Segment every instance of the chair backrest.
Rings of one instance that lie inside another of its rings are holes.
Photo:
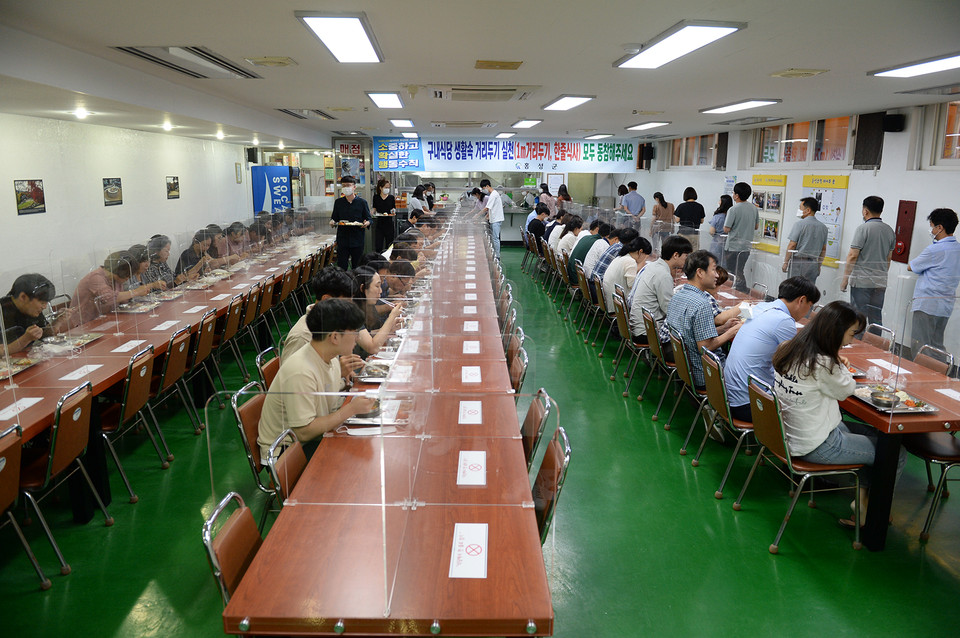
[[[129,361],[127,373],[124,385],[120,421],[121,426],[132,418],[142,409],[149,399],[152,379],[152,373],[154,358],[154,349],[151,345],[132,356]]]
[[[606,299],[602,291],[602,279],[595,274],[592,278],[597,300],[597,304],[603,313],[608,315],[613,311],[607,307]]]
[[[758,282],[755,282],[753,286],[750,290],[750,297],[756,299],[763,300],[766,298],[768,289],[766,285]]]
[[[684,346],[682,336],[675,330],[668,326],[668,330],[673,351],[674,361],[679,378],[690,388],[694,388],[694,384],[690,370],[687,352]]]
[[[614,296],[613,300],[616,316],[618,330],[621,338],[627,340],[632,340],[629,328],[625,303],[620,296]],[[598,296],[602,296],[602,291],[598,291]]]
[[[729,423],[733,423],[729,408],[722,365],[718,356],[705,348],[701,347],[701,357],[705,381],[705,387],[710,405],[716,411],[719,416]]]
[[[542,543],[545,541],[564,482],[571,455],[571,449],[564,428],[558,427],[557,431],[548,444],[539,470],[535,480],[532,492],[536,517]]]
[[[754,434],[758,442],[779,458],[787,463],[789,472],[793,472],[792,464],[787,449],[779,402],[772,388],[762,381],[750,374],[748,385],[748,389]]]
[[[510,379],[512,388],[515,393],[519,394],[527,371],[528,363],[528,357],[526,351],[520,346],[517,355],[509,367]]]
[[[585,302],[591,301],[588,282],[583,269],[582,262],[579,260],[574,260],[574,268],[577,279],[577,283],[580,289],[582,298]]]
[[[75,388],[60,398],[58,402],[50,435],[50,449],[47,470],[43,485],[44,489],[52,477],[57,476],[85,451],[89,437],[89,427],[92,409],[92,400],[93,392],[91,383],[88,382]]]
[[[19,425],[13,425],[0,433],[0,514],[2,514],[17,502],[20,482],[20,473],[22,446],[22,431]]]
[[[259,424],[265,395],[259,382],[254,381],[245,385],[231,397],[231,404],[247,458],[257,484],[261,491],[272,493],[271,489],[264,485],[261,478],[262,463],[258,438]],[[241,398],[245,395],[253,395],[248,398],[241,404]]]
[[[641,306],[641,312],[645,328],[645,332],[647,337],[648,346],[655,357],[662,364],[666,363],[659,338],[658,326],[651,312],[645,308]]]
[[[951,353],[941,350],[930,345],[923,345],[919,350],[914,359],[914,362],[926,368],[937,372],[941,374],[948,375],[954,363],[954,357]]]
[[[245,299],[243,294],[237,294],[231,300],[226,312],[222,331],[220,332],[221,343],[225,343],[234,337],[240,327]]]
[[[245,310],[243,315],[242,326],[245,327],[252,323],[256,317],[258,308],[260,295],[262,288],[261,284],[257,283],[250,288],[246,295],[246,301],[244,305]]]
[[[195,367],[205,361],[212,351],[215,334],[216,312],[211,309],[202,316],[194,341],[194,345],[192,361],[192,366]]]
[[[268,467],[278,502],[282,504],[289,496],[306,466],[307,460],[302,447],[293,429],[285,429],[270,447],[267,460]],[[283,445],[287,439],[291,439],[291,443]]]
[[[867,327],[862,337],[863,342],[885,351],[891,351],[895,340],[895,332],[891,329],[875,323],[871,323]]]
[[[309,275],[312,271],[312,268],[315,256],[311,254],[298,263],[296,270],[296,278],[295,289],[306,285],[309,280]]]
[[[521,435],[524,453],[528,470],[530,469],[537,446],[545,428],[550,413],[551,401],[544,388],[540,388],[529,407],[521,427]]]
[[[571,280],[569,274],[569,268],[568,257],[561,252],[557,252],[558,268],[563,282],[569,287],[577,286]]]
[[[525,334],[521,327],[517,326],[515,332],[509,336],[508,343],[506,350],[506,359],[509,367],[518,354],[520,349],[523,345],[525,340]]]
[[[297,275],[297,269],[301,266],[299,261],[288,267],[282,275],[280,290],[276,300],[277,304],[282,304],[289,296],[293,291],[298,280]]]
[[[179,381],[186,371],[190,352],[189,348],[191,336],[190,327],[186,326],[172,334],[164,359],[157,394],[161,393]]]
[[[276,284],[275,280],[270,280],[261,282],[262,283],[259,306],[257,316],[261,316],[270,310],[273,304],[273,297],[274,289]]]
[[[503,346],[505,353],[509,344],[509,337],[512,335],[517,324],[517,311],[515,308],[511,308],[508,317],[504,324],[503,342]]]
[[[280,367],[280,358],[278,353],[275,348],[271,346],[259,353],[256,358],[256,364],[261,382],[264,388],[269,389],[270,386]]]
[[[211,569],[219,587],[224,604],[228,602],[262,544],[262,540],[251,512],[237,492],[230,492],[220,502],[203,524],[202,539]],[[218,519],[231,501],[235,501],[239,506],[229,517],[214,538],[213,529]]]

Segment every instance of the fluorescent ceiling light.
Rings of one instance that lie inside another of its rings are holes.
[[[403,108],[403,104],[398,93],[392,92],[382,93],[366,92],[367,96],[373,101],[378,108],[385,109],[398,109]]]
[[[596,140],[608,138],[613,137],[613,134],[595,134],[586,137],[583,139],[590,140]]]
[[[414,124],[412,120],[406,119],[391,119],[390,121],[392,125],[398,128],[413,128]]]
[[[699,112],[705,114],[724,114],[749,109],[781,103],[782,99],[760,99],[755,98],[731,104],[718,106],[700,110]]]
[[[595,99],[595,96],[573,96],[565,95],[542,107],[545,110],[550,110],[565,111],[574,108],[594,99]]]
[[[503,132],[505,133],[500,133],[496,135],[496,139],[506,139],[514,136],[516,134],[512,132]]]
[[[340,63],[378,63],[382,61],[377,44],[364,14],[333,16],[322,16],[298,13],[297,17],[315,34]]]
[[[418,133],[414,132],[403,132],[402,135],[404,138],[415,139],[419,137]]]
[[[628,55],[614,62],[614,66],[620,68],[632,68],[655,69],[746,27],[746,23],[736,23],[705,21],[682,21],[643,45],[638,53]]]
[[[873,75],[879,77],[910,78],[922,75],[960,68],[960,53],[955,53],[944,57],[944,56],[914,62],[904,66],[882,70],[869,72],[868,75]]]
[[[542,122],[542,120],[520,120],[511,125],[511,128],[531,128]]]
[[[658,122],[648,122],[639,124],[625,128],[628,130],[640,131],[665,126],[671,124],[671,122]]]

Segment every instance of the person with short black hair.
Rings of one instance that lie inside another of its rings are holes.
[[[386,283],[388,284],[390,296],[397,297],[401,297],[409,290],[412,285],[416,275],[416,270],[411,262],[404,260],[395,260],[390,263],[389,267],[389,271],[386,277]]]
[[[370,225],[372,219],[367,202],[356,194],[356,181],[354,177],[346,175],[341,178],[341,196],[335,200],[331,219],[331,225],[337,225],[337,236],[336,241],[338,265],[344,269],[350,267],[357,268],[363,253],[364,241],[364,232]]]
[[[743,325],[731,346],[724,369],[724,373],[728,402],[732,416],[737,419],[752,422],[748,390],[749,377],[753,376],[772,386],[775,380],[772,359],[779,345],[795,337],[797,333],[797,322],[808,314],[813,305],[820,300],[820,292],[814,283],[803,277],[791,277],[780,283],[777,300],[758,304],[752,308],[750,318]]]
[[[737,182],[733,189],[733,198],[734,205],[728,210],[723,229],[723,233],[727,236],[725,244],[725,258],[724,267],[735,275],[735,287],[739,292],[748,293],[749,289],[744,276],[745,265],[749,257],[754,234],[759,227],[760,220],[757,208],[749,201],[752,190],[751,186],[744,182]]]
[[[149,266],[149,255],[147,247],[141,244],[134,244],[127,250],[133,257],[134,261],[130,278],[124,284],[126,290],[132,290],[147,282],[143,277]]]
[[[591,225],[590,231],[586,233],[582,232],[579,237],[569,256],[570,273],[571,281],[576,283],[577,277],[575,268],[577,260],[583,264],[593,245],[607,237],[611,231],[609,224],[595,220]]]
[[[480,187],[487,195],[487,199],[484,205],[483,213],[486,215],[490,225],[492,243],[494,256],[500,258],[500,231],[504,218],[503,205],[501,195],[493,188],[489,179],[482,179],[480,183]]]
[[[213,240],[213,233],[207,229],[203,229],[196,232],[189,247],[182,251],[175,271],[177,275],[181,275],[186,279],[193,279],[204,274],[213,258],[207,252]]]
[[[168,289],[186,280],[185,275],[176,275],[167,262],[169,258],[171,242],[168,236],[162,235],[154,235],[148,242],[147,247],[150,263],[143,276],[143,281],[147,283],[157,281],[163,281]]]
[[[568,256],[582,231],[583,223],[583,219],[578,214],[569,216],[562,232],[560,233],[556,249],[558,253]]]
[[[258,219],[247,228],[248,238],[251,253],[256,254],[262,253],[265,247],[271,243],[271,235],[268,227],[262,220]]]
[[[667,311],[674,294],[675,282],[675,274],[682,270],[688,255],[693,252],[691,244],[687,238],[679,235],[671,235],[664,240],[660,252],[660,258],[647,266],[637,275],[637,281],[631,292],[633,296],[630,307],[629,323],[634,342],[643,345],[649,344],[642,312],[644,308],[649,311],[658,324],[660,332],[659,337],[660,344],[669,345],[669,336],[664,326]]]
[[[18,276],[14,281],[9,292],[0,299],[0,308],[2,315],[3,340],[6,344],[6,351],[11,353],[25,350],[33,341],[53,334],[66,324],[68,317],[63,316],[50,326],[42,312],[56,295],[55,285],[41,274],[33,273]],[[4,353],[3,343],[0,343],[0,354]]]
[[[546,230],[545,221],[550,212],[546,204],[541,202],[536,206],[534,219],[530,221],[527,228],[529,237],[529,241],[533,242],[539,254],[543,255],[541,241],[544,236]]]
[[[363,326],[363,313],[357,305],[346,299],[326,299],[315,304],[306,315],[306,324],[312,336],[310,343],[292,354],[280,367],[264,400],[258,428],[258,442],[262,459],[266,458],[270,447],[285,429],[292,428],[301,442],[313,441],[342,424],[347,418],[372,411],[376,399],[357,394],[345,402],[342,396],[321,393],[335,393],[348,389],[353,372],[364,364],[361,358],[353,354],[359,332]]]
[[[419,232],[416,227],[417,223],[423,218],[425,212],[421,209],[414,209],[409,212],[409,216],[398,224],[398,230],[400,234],[409,233],[413,231]]]
[[[788,243],[782,267],[783,272],[789,272],[791,276],[799,276],[804,277],[815,283],[820,273],[821,267],[826,254],[827,241],[829,232],[825,225],[814,216],[820,209],[820,204],[818,200],[812,197],[806,197],[800,200],[800,209],[796,212],[801,218],[792,228],[788,237]]]
[[[614,309],[613,297],[616,291],[616,286],[621,286],[625,292],[630,290],[632,286],[637,273],[641,266],[651,254],[652,248],[649,241],[645,238],[637,236],[622,245],[618,257],[611,261],[608,267],[604,270],[601,281],[602,289],[608,309]]]
[[[606,271],[612,262],[621,255],[623,247],[634,242],[639,237],[639,233],[634,228],[621,228],[618,234],[618,242],[611,243],[604,252],[600,255],[589,276],[589,278],[598,277],[603,283]]]
[[[683,202],[675,208],[674,221],[679,224],[678,233],[688,239],[695,251],[699,249],[699,228],[705,218],[705,211],[702,205],[697,201],[698,197],[697,191],[692,187],[687,186],[683,191]]]
[[[840,291],[846,291],[849,285],[851,305],[866,315],[869,323],[882,324],[882,312],[887,284],[887,276],[896,240],[896,235],[893,229],[881,220],[884,203],[883,199],[877,196],[868,196],[862,202],[862,216],[864,223],[857,228],[849,248],[840,287]]]
[[[74,327],[114,311],[119,304],[125,303],[136,297],[142,296],[151,291],[165,288],[163,281],[156,281],[142,285],[134,290],[124,290],[124,284],[129,278],[136,264],[134,257],[127,251],[119,251],[109,254],[101,267],[90,272],[79,281],[71,301],[72,314],[70,324]]]
[[[226,231],[226,237],[227,251],[228,255],[236,257],[237,261],[245,259],[249,256],[250,250],[249,242],[246,237],[246,228],[242,222],[236,221],[229,226]]]
[[[921,346],[927,344],[945,351],[944,336],[946,326],[953,311],[957,289],[960,284],[960,246],[953,235],[959,222],[956,212],[948,208],[939,208],[932,211],[927,218],[933,243],[908,263],[908,270],[918,274],[912,305],[912,352],[915,357]]]
[[[584,272],[592,287],[592,280],[593,272],[600,259],[610,246],[620,242],[619,238],[621,229],[616,228],[612,228],[607,236],[602,239],[606,240],[595,242],[588,252],[583,261]]]
[[[689,254],[683,268],[688,281],[674,294],[667,311],[666,324],[679,333],[682,339],[694,384],[699,389],[704,389],[705,383],[700,352],[700,348],[704,347],[718,354],[722,363],[724,356],[720,346],[734,339],[742,324],[733,320],[731,327],[722,334],[718,334],[710,293],[717,285],[716,257],[712,253],[700,249]]]
[[[638,184],[634,181],[630,181],[627,185],[627,192],[623,195],[619,209],[629,214],[635,218],[643,217],[645,211],[645,201],[642,195],[637,192]]]

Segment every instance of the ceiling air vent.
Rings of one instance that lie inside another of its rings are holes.
[[[789,68],[784,70],[771,73],[771,77],[775,77],[789,79],[799,79],[813,77],[828,72],[826,69],[813,69]]]
[[[506,102],[526,100],[539,86],[499,86],[477,85],[454,85],[452,86],[432,86],[428,87],[434,99],[454,101],[490,102]]]
[[[115,50],[124,52],[154,64],[190,77],[201,79],[261,79],[261,77],[224,58],[204,47],[190,46],[180,47],[172,46],[170,47],[114,47]]]
[[[737,119],[719,122],[716,122],[717,125],[729,125],[733,126],[757,124],[780,121],[790,119],[785,117],[746,117]]]
[[[473,128],[493,128],[497,126],[498,122],[482,121],[432,121],[430,125],[434,128],[454,128],[458,129]]]
[[[487,70],[517,70],[522,65],[522,61],[505,61],[483,60],[476,60],[474,69]]]
[[[264,67],[277,67],[296,66],[297,64],[292,58],[284,56],[263,56],[265,57],[245,58],[245,61],[252,65]]]
[[[337,118],[324,111],[317,109],[288,109],[278,108],[277,111],[284,113],[298,119],[307,119],[314,118],[324,120],[336,120]]]

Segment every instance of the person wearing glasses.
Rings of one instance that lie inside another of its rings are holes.
[[[54,334],[67,324],[68,315],[61,316],[52,324],[48,323],[42,312],[56,295],[55,285],[43,275],[33,273],[21,275],[16,278],[6,296],[1,298],[3,341],[0,345],[0,353],[9,352],[19,352],[28,348],[33,341]]]

